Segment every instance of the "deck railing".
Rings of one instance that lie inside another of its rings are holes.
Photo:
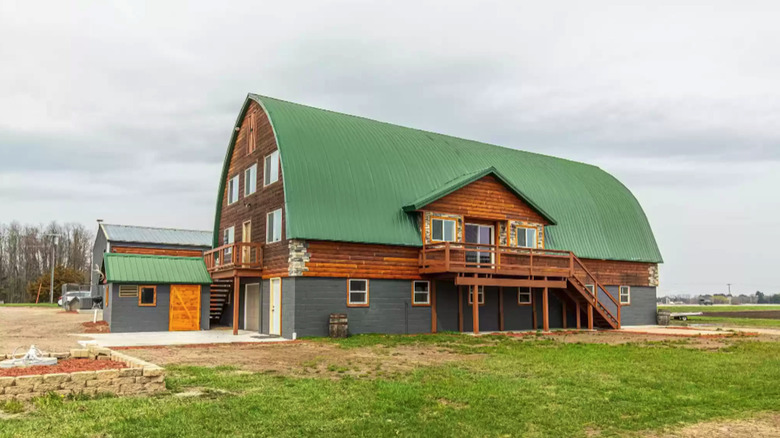
[[[263,245],[259,243],[247,242],[238,242],[226,245],[204,252],[204,261],[209,272],[213,272],[231,269],[261,269],[263,261],[262,250],[263,252]]]
[[[598,281],[577,256],[570,251],[515,247],[455,242],[444,242],[424,246],[420,252],[419,259],[420,270],[422,274],[452,273],[491,274],[513,276],[526,276],[565,277],[574,283],[587,300],[609,317],[619,324],[620,318],[620,303]]]

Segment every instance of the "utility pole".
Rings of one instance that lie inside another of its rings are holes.
[[[56,254],[55,249],[58,241],[57,239],[62,236],[59,234],[47,234],[45,235],[53,238],[52,251],[51,266],[50,289],[50,303],[53,303],[53,288],[54,278],[55,260]],[[63,300],[63,308],[65,304]]]
[[[729,302],[730,306],[732,304],[731,287],[731,283],[727,283],[729,299]]]

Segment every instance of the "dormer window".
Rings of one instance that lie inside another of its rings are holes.
[[[524,248],[537,248],[537,229],[528,227],[518,227],[516,230],[516,246]]]
[[[431,241],[448,242],[452,242],[456,241],[456,221],[452,219],[433,218],[431,221]]]

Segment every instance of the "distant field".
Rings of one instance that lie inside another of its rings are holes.
[[[58,307],[57,303],[51,303],[45,302],[47,303],[10,303],[0,304],[0,307]]]
[[[688,321],[673,320],[672,324],[684,325],[697,324],[713,324],[722,325],[725,327],[753,327],[776,328],[780,328],[780,319],[746,318],[742,318],[699,316],[688,317]]]
[[[715,305],[711,306],[695,305],[658,305],[659,309],[669,310],[671,312],[734,312],[755,311],[780,310],[780,305]]]

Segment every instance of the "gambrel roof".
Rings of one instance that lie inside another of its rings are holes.
[[[280,153],[285,195],[286,238],[422,246],[416,213],[405,211],[433,194],[443,191],[454,181],[491,169],[527,202],[555,224],[546,227],[546,248],[570,250],[582,258],[652,262],[661,262],[662,258],[646,216],[632,193],[614,177],[595,166],[573,161],[400,126],[256,95],[250,93],[239,116],[239,125],[251,102],[257,102],[267,114],[273,128]],[[227,152],[217,202],[214,235],[218,236],[220,211],[230,159],[237,135],[234,131]]]

